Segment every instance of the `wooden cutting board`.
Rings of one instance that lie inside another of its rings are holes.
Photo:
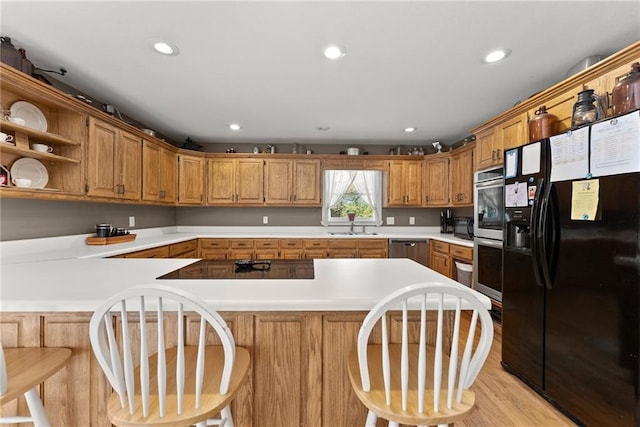
[[[86,242],[87,245],[107,245],[128,242],[136,240],[136,234],[129,234],[125,235],[106,237],[96,237],[98,236],[91,237],[87,237]]]

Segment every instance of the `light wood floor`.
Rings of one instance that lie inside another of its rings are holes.
[[[476,394],[476,408],[471,416],[463,421],[456,423],[456,427],[461,426],[478,427],[483,426],[500,427],[515,426],[520,427],[533,426],[537,427],[576,426],[574,423],[514,376],[506,372],[500,364],[501,356],[502,334],[501,324],[494,322],[494,329],[495,337],[488,359],[472,387]]]

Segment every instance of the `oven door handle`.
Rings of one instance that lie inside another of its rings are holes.
[[[505,186],[503,180],[493,180],[495,181],[477,182],[475,183],[475,187],[478,189],[482,189],[493,188],[501,187]]]
[[[485,246],[502,249],[503,248],[503,244],[502,240],[485,239],[483,238],[475,237],[475,242],[479,245]]]

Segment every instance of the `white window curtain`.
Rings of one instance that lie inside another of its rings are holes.
[[[355,177],[354,171],[344,170],[336,170],[334,171],[326,171],[325,178],[328,184],[324,189],[329,193],[324,195],[329,202],[328,206],[332,208],[340,201],[351,185]]]
[[[380,172],[376,171],[368,171],[364,170],[362,171],[357,171],[353,182],[356,189],[367,203],[373,208],[373,218],[377,226],[382,225],[382,219],[380,214],[381,208],[379,205],[381,199],[376,195],[380,195],[382,191],[381,185]]]
[[[324,172],[323,189],[323,200],[322,225],[326,226],[330,225],[330,209],[336,206],[341,200],[352,184],[365,200],[373,209],[373,222],[378,226],[382,225],[381,205],[382,183],[382,173],[378,171],[335,170],[334,170],[329,170]]]

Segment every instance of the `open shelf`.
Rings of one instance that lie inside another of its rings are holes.
[[[75,146],[81,145],[81,143],[59,135],[33,129],[25,126],[19,125],[4,119],[0,119],[0,128],[3,132],[6,131],[19,132],[24,134],[31,138],[39,140],[37,141],[47,142],[53,144]]]

